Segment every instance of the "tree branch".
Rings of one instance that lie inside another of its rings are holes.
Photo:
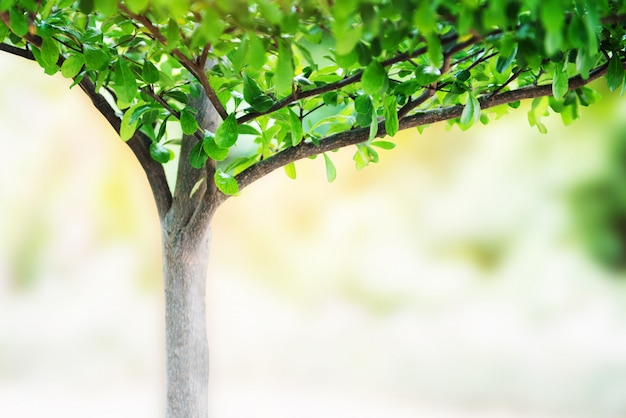
[[[136,157],[143,169],[147,177],[154,196],[160,218],[163,219],[172,202],[172,196],[168,185],[163,166],[152,158],[149,152],[149,148],[151,141],[148,137],[139,131],[136,131],[132,138],[126,142]],[[86,95],[90,98],[94,106],[105,118],[113,128],[119,135],[120,129],[121,121],[114,110],[104,97],[97,92],[95,86],[87,76],[84,76],[78,84]],[[34,57],[31,52],[26,49],[21,49],[4,44],[0,44],[0,50],[2,50],[32,60]],[[28,43],[36,47],[40,47],[41,43],[41,37],[34,35],[28,34],[23,37]],[[7,24],[11,23],[7,12],[0,13],[0,19]],[[62,55],[59,58],[59,66],[63,63],[64,59]]]
[[[348,146],[357,144],[367,141],[369,134],[369,128],[357,128],[351,130],[335,134],[321,140],[319,146],[309,142],[301,142],[298,146],[286,149],[264,160],[260,161],[242,172],[236,178],[239,184],[240,190],[273,171],[292,162]],[[552,84],[536,86],[532,85],[501,93],[484,95],[478,98],[482,109],[485,109],[522,100],[552,95]],[[400,130],[431,124],[460,117],[465,106],[458,105],[442,108],[427,110],[406,116],[399,121]],[[589,79],[583,79],[580,75],[569,78],[569,90],[578,89],[607,74],[608,64],[605,64],[591,71]],[[378,130],[377,137],[384,137],[386,133],[384,120],[378,122]]]
[[[172,196],[168,185],[163,166],[152,158],[149,152],[149,147],[151,143],[151,139],[141,132],[137,130],[131,139],[126,142],[136,157],[145,172],[155,199],[159,216],[162,220],[172,203]],[[88,77],[84,77],[79,83],[79,85],[83,91],[90,99],[95,107],[105,118],[119,135],[121,122],[115,111],[103,96],[99,94],[95,91],[95,86]]]
[[[228,114],[210,84],[207,76],[204,70],[204,66],[200,66],[187,57],[179,49],[175,48],[170,52],[198,81],[202,86],[205,93],[222,119],[226,119]],[[120,10],[145,27],[150,33],[157,40],[163,45],[167,45],[167,39],[151,21],[146,17],[142,15],[138,15],[131,12],[126,6],[119,4]],[[202,61],[205,52],[204,49],[199,61]]]
[[[360,70],[352,75],[344,78],[339,81],[308,90],[295,92],[287,96],[276,103],[267,110],[263,112],[251,112],[242,116],[237,119],[238,124],[242,124],[257,118],[263,115],[270,114],[285,107],[291,105],[294,101],[316,96],[329,92],[338,90],[346,86],[359,82],[362,78],[363,70]],[[424,54],[427,52],[427,47],[422,47],[410,53],[402,53],[381,62],[382,67],[388,67],[394,64],[412,59]],[[477,42],[477,38],[473,37],[464,42],[450,46],[448,52],[450,56],[455,53]],[[457,39],[457,34],[442,36],[442,43],[449,43]]]
[[[3,43],[0,43],[0,50],[19,57],[30,60],[35,60],[34,56],[30,50],[17,47]]]

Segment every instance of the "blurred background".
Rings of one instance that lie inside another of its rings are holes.
[[[429,127],[422,136],[415,130],[399,133],[395,151],[381,151],[381,163],[356,172],[351,149],[332,154],[339,176],[333,184],[326,183],[323,159],[300,161],[296,182],[277,171],[224,204],[215,217],[208,294],[212,416],[221,418],[538,417],[624,417],[626,408],[626,100],[607,93],[602,82],[596,85],[605,99],[582,113],[582,119],[565,128],[557,115],[546,118],[547,136],[528,126],[524,109],[466,132],[440,125]],[[35,64],[0,54],[0,146],[0,417],[39,417],[144,418],[164,416],[164,336],[158,220],[147,182],[129,150],[95,111],[80,90],[59,77],[47,77]]]

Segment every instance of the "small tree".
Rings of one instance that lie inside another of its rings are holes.
[[[393,149],[394,143],[379,138],[392,137],[400,130],[446,121],[465,129],[518,108],[522,99],[533,99],[528,115],[529,123],[545,133],[541,119],[551,107],[568,124],[579,116],[578,108],[595,102],[600,97],[587,84],[604,76],[610,90],[624,89],[626,0],[475,0],[471,1],[371,0],[125,0],[0,0],[0,50],[38,62],[48,75],[60,72],[88,95],[94,105],[127,144],[143,168],[151,186],[161,223],[166,311],[167,417],[207,417],[208,355],[204,305],[211,217],[224,200],[281,166],[291,178],[296,176],[295,160],[323,155],[329,182],[337,176],[329,153],[342,147],[355,146],[354,161],[359,169],[379,160],[377,149]],[[177,175],[169,184],[162,164],[177,164]]]

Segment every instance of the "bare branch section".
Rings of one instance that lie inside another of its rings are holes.
[[[289,148],[255,164],[238,175],[237,180],[241,190],[271,172],[292,162],[348,146],[355,145],[367,141],[369,134],[369,128],[358,128],[329,136],[321,140],[319,146],[309,142],[302,142],[298,146]],[[552,95],[552,84],[547,85],[529,86],[493,95],[489,94],[478,98],[482,110],[527,99],[542,97]],[[428,110],[406,116],[399,121],[399,126],[401,130],[427,125],[460,117],[465,106],[458,105],[454,106]],[[578,89],[607,74],[608,63],[591,71],[589,78],[584,79],[580,76],[575,76],[569,79],[569,90]],[[377,137],[382,137],[386,135],[385,120],[379,122]]]
[[[30,50],[17,47],[3,43],[0,43],[0,50],[19,57],[30,60],[35,60],[34,56]]]

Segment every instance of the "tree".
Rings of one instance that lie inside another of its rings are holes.
[[[164,282],[166,301],[167,417],[207,417],[208,355],[204,302],[211,218],[222,202],[281,166],[294,179],[296,160],[322,155],[329,182],[337,175],[329,153],[342,147],[356,146],[354,158],[358,170],[379,159],[377,149],[393,149],[394,143],[378,138],[393,137],[398,131],[444,121],[465,129],[518,108],[522,99],[533,99],[527,119],[542,132],[546,130],[541,121],[549,106],[568,124],[578,117],[578,109],[600,99],[587,84],[604,76],[610,90],[624,89],[624,28],[626,1],[507,0],[476,1],[361,0],[335,1],[155,0],[78,0],[0,0],[0,50],[36,61],[48,75],[59,72],[79,86],[134,153],[150,183],[161,222]],[[168,182],[163,164],[177,164],[176,177]]]

